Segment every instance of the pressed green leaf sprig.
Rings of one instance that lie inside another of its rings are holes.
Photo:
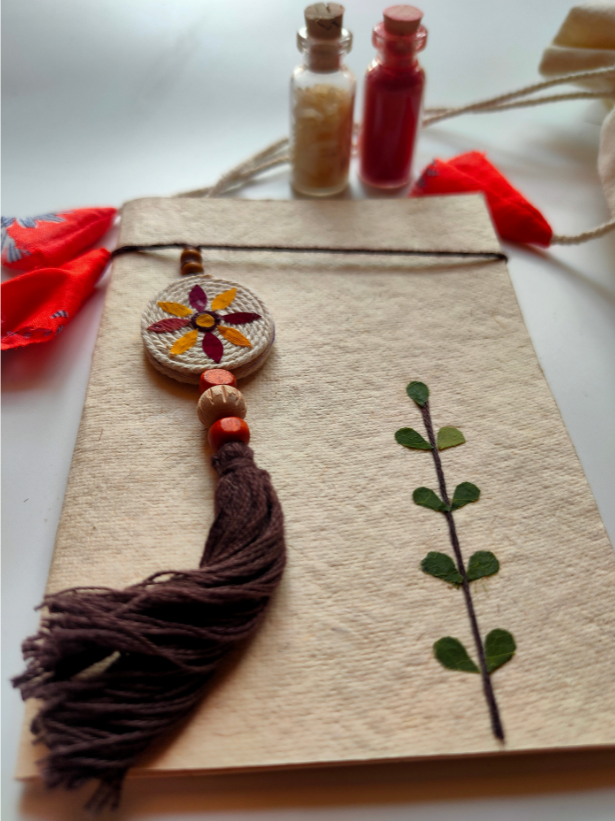
[[[512,634],[503,629],[493,629],[482,642],[472,598],[470,583],[498,572],[500,565],[495,555],[489,551],[477,551],[470,558],[467,568],[464,562],[453,516],[453,512],[466,505],[479,501],[481,489],[469,482],[463,482],[456,487],[451,500],[448,494],[442,464],[439,453],[446,449],[464,444],[467,440],[458,428],[448,426],[440,428],[436,436],[434,432],[429,404],[429,389],[424,383],[413,381],[406,387],[407,394],[420,408],[428,440],[412,428],[402,428],[395,433],[396,442],[408,449],[430,451],[434,461],[440,495],[430,488],[420,487],[413,492],[413,499],[416,504],[443,514],[446,518],[454,559],[444,553],[430,551],[421,562],[421,571],[458,588],[462,589],[474,639],[478,664],[473,660],[464,646],[456,637],[444,636],[433,644],[435,658],[447,669],[481,674],[484,693],[489,709],[493,733],[500,740],[504,741],[504,733],[490,675],[513,657],[516,647]]]

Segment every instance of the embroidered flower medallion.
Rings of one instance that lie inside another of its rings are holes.
[[[176,318],[159,320],[146,329],[151,332],[164,333],[192,325],[190,330],[173,343],[169,351],[172,356],[182,354],[196,344],[200,331],[203,335],[201,345],[205,354],[217,364],[221,363],[224,353],[224,347],[216,332],[235,346],[251,348],[252,344],[248,338],[235,328],[220,324],[224,322],[236,325],[250,324],[262,317],[256,312],[234,312],[222,315],[220,311],[230,306],[235,298],[237,289],[233,288],[215,296],[211,302],[210,309],[207,310],[208,298],[201,285],[195,285],[190,292],[188,298],[191,308],[180,303],[158,301],[158,306]]]
[[[149,304],[143,317],[142,332],[147,354],[155,367],[185,381],[196,382],[201,372],[207,368],[219,365],[234,372],[241,371],[243,376],[260,366],[268,353],[274,337],[273,321],[266,307],[256,295],[240,284],[203,277],[194,285],[196,277],[192,276],[173,284]]]

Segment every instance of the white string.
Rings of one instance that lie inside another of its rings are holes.
[[[423,126],[426,127],[440,121],[457,115],[461,113],[470,113],[477,114],[488,113],[524,107],[529,107],[542,104],[569,100],[592,99],[604,99],[609,97],[603,92],[575,92],[541,97],[489,105],[481,105],[480,108],[472,107],[466,107],[464,111],[448,113],[448,109],[439,109],[440,113],[427,117],[423,118]]]
[[[526,86],[520,89],[460,107],[437,107],[425,109],[423,123],[425,127],[449,118],[467,113],[489,113],[523,107],[527,107],[566,100],[593,99],[615,99],[615,66],[567,74],[550,80]],[[244,185],[265,171],[290,162],[290,146],[288,138],[283,138],[251,156],[220,177],[213,186],[180,193],[176,197],[218,197],[232,189]],[[575,92],[524,99],[518,99],[558,85],[613,77],[613,86],[612,90]],[[615,229],[615,218],[595,228],[576,235],[552,235],[551,244],[567,245],[578,244],[600,237]],[[354,129],[355,139],[360,125],[355,122]]]
[[[524,97],[557,85],[575,83],[592,79],[613,78],[613,89],[596,94],[595,96],[605,98],[615,98],[615,67],[610,67],[581,72],[577,72],[523,87],[517,90],[463,106],[441,109],[432,116],[425,119],[423,125],[430,125],[438,121],[462,114],[497,107],[500,103],[504,103],[520,97]],[[543,102],[550,102],[559,98],[545,98]],[[528,105],[537,104],[527,101]],[[574,99],[574,97],[565,97],[565,99]]]
[[[583,243],[590,240],[598,238],[606,234],[615,229],[615,218],[593,229],[576,235],[559,235],[553,234],[551,238],[551,245],[570,245]]]
[[[220,177],[218,181],[212,186],[178,194],[177,197],[197,197],[204,196],[208,198],[219,196],[239,183],[244,184],[259,174],[277,165],[289,162],[290,158],[288,151],[288,138],[283,138],[273,143],[250,157]]]

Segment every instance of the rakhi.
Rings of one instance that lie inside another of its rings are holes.
[[[149,745],[186,717],[206,693],[208,683],[226,653],[254,632],[281,577],[285,561],[282,509],[267,473],[255,465],[249,439],[245,400],[235,383],[263,366],[275,338],[274,322],[264,302],[243,284],[205,276],[200,249],[275,252],[490,259],[507,259],[501,252],[353,248],[201,245],[196,248],[179,243],[121,246],[111,256],[163,249],[181,249],[181,276],[150,301],[142,316],[141,329],[146,356],[155,369],[176,380],[201,386],[197,412],[208,433],[213,465],[219,476],[215,497],[215,516],[198,570],[159,572],[123,590],[77,587],[46,596],[41,606],[46,607],[38,633],[22,644],[27,670],[13,681],[24,699],[36,698],[43,702],[31,726],[35,741],[45,744],[49,752],[42,762],[42,775],[48,787],[78,788],[92,778],[101,782],[87,806],[94,811],[118,805],[123,779]]]
[[[31,725],[35,740],[48,747],[41,771],[47,787],[77,788],[93,778],[101,782],[86,806],[95,811],[118,805],[123,779],[149,745],[187,716],[202,698],[214,673],[227,653],[254,632],[283,573],[285,558],[283,513],[268,473],[256,466],[250,446],[244,396],[236,387],[238,380],[256,371],[265,362],[275,338],[274,322],[264,302],[241,284],[205,276],[199,249],[185,247],[181,255],[182,278],[167,287],[145,308],[141,328],[147,358],[156,369],[181,382],[200,384],[198,416],[208,432],[213,465],[219,477],[215,495],[215,516],[198,570],[161,571],[123,590],[79,587],[46,596],[41,606],[45,608],[38,633],[22,644],[27,670],[13,681],[24,699],[35,698],[43,702]]]

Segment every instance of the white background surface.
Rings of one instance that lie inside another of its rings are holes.
[[[288,132],[288,76],[298,60],[294,33],[301,23],[303,3],[295,0],[108,0],[103,4],[85,0],[5,0],[3,11],[3,214],[21,216],[88,205],[118,205],[133,197],[170,194],[208,184],[245,157]],[[599,821],[613,818],[615,805],[614,759],[603,756],[536,756],[505,763],[455,762],[444,766],[408,765],[259,776],[176,779],[129,783],[119,819],[228,819],[289,819],[460,821],[468,819]],[[21,669],[19,643],[38,623],[33,609],[43,593],[104,296],[104,282],[63,334],[52,342],[3,354],[3,810],[5,819],[77,819],[84,797],[25,790],[11,780],[23,706],[6,681]],[[540,251],[509,246],[511,276],[538,356],[584,467],[611,538],[615,542],[615,238],[614,234],[584,246]],[[595,170],[602,105],[579,102],[506,113],[464,117],[431,127],[422,135],[416,165],[420,169],[435,156],[446,158],[471,149],[481,149],[541,209],[557,233],[576,233],[603,222],[609,216]],[[537,81],[539,57],[565,17],[570,4],[561,0],[425,0],[422,4],[430,37],[422,61],[428,73],[427,105],[458,105]],[[348,1],[345,22],[356,38],[348,63],[359,79],[359,120],[363,72],[373,53],[369,35],[385,4],[376,0]],[[256,198],[292,197],[284,169],[240,194]],[[366,196],[354,179],[349,196]]]

